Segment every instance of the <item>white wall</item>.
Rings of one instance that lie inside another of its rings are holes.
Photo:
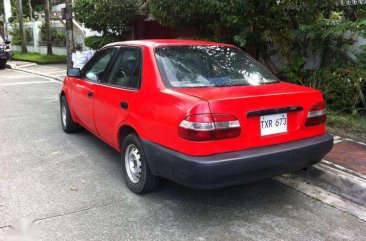
[[[39,46],[39,42],[41,41],[41,31],[40,26],[41,28],[42,22],[40,21],[31,21],[33,22],[29,22],[25,23],[25,28],[32,28],[33,30],[33,35],[34,43],[32,46],[28,45],[27,44],[27,48],[28,52],[42,53],[43,54],[47,53],[47,48],[44,46]],[[82,29],[75,21],[74,24],[74,40],[75,44],[80,44],[84,45],[84,38],[85,34]],[[56,55],[66,55],[66,47],[53,47],[53,53]],[[62,22],[58,21],[51,21],[51,26],[54,27],[60,28],[64,28],[65,26]],[[20,46],[12,45],[12,46],[15,51],[19,51],[21,50]]]
[[[52,12],[61,12],[62,8],[65,8],[66,6],[66,4],[64,3],[62,4],[60,4],[52,6],[51,11]]]
[[[31,53],[36,53],[47,54],[47,47],[45,46],[41,46],[36,48],[33,46],[27,45],[27,51]],[[66,55],[67,53],[66,48],[58,47],[52,47],[53,53],[55,55]],[[21,46],[16,45],[12,45],[12,49],[15,51],[21,51]]]

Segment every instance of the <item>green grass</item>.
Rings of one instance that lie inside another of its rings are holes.
[[[332,113],[332,112],[327,114],[327,122],[328,130],[332,133],[336,134],[353,139],[365,142],[366,138],[366,116],[364,115],[352,115],[340,114]]]
[[[47,55],[36,53],[30,53],[12,52],[14,53],[13,58],[15,60],[25,61],[32,62],[40,64],[57,63],[61,63],[66,62],[66,56],[51,55]]]
[[[322,202],[321,198],[317,196],[313,196],[312,198],[316,201]]]

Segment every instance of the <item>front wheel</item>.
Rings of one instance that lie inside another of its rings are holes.
[[[66,96],[61,96],[60,101],[60,106],[61,122],[63,130],[67,133],[71,133],[77,131],[79,128],[78,124],[73,121],[70,111],[69,106],[65,97]]]
[[[12,55],[9,51],[7,54],[7,59],[8,61],[12,61]]]
[[[124,165],[123,169],[124,175],[125,180],[128,187],[132,192],[139,194],[152,192],[157,187],[159,178],[152,174],[147,162],[147,158],[144,152],[140,141],[138,137],[134,134],[129,134],[123,141],[121,156],[122,161]]]

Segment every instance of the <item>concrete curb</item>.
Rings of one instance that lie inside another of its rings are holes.
[[[336,165],[325,160],[324,160],[319,163],[303,170],[299,171],[295,173],[299,178],[306,182],[311,184],[322,188],[330,192],[340,196],[355,203],[366,207],[366,177],[360,174],[342,167]]]
[[[316,186],[315,186],[304,181],[296,175],[290,175],[286,174],[286,175],[279,176],[272,178],[275,180],[300,192],[312,198],[317,201],[320,201],[345,212],[366,222],[366,207],[353,202],[341,197],[340,196]]]
[[[63,80],[63,78],[51,76],[47,75],[37,72],[25,69],[24,69],[17,67],[12,69],[23,72],[32,74],[37,75],[48,78],[58,81],[62,82]]]
[[[6,68],[13,69],[15,69],[17,66],[15,64],[11,64],[7,63],[6,66]]]

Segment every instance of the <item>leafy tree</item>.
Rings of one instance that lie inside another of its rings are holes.
[[[4,5],[2,1],[0,3],[0,13],[3,13],[4,11]]]
[[[140,1],[132,0],[101,0],[103,1],[95,0],[75,0],[73,8],[75,13],[75,17],[80,21],[84,23],[86,27],[96,31],[101,32],[106,35],[112,35],[116,36],[125,37],[131,30],[131,28],[134,17],[139,9]]]
[[[234,43],[242,47],[251,46],[256,46],[258,56],[262,56],[264,59],[269,61],[271,47],[279,43],[285,43],[293,40],[294,37],[289,26],[291,19],[285,13],[283,4],[279,4],[276,0],[261,1],[251,0],[186,0],[176,1],[164,0],[150,0],[148,3],[148,8],[153,15],[162,23],[168,25],[178,27],[194,27],[201,31],[205,39],[208,35],[214,40]],[[282,52],[290,52],[287,48]],[[290,46],[286,44],[282,46]]]
[[[27,0],[22,2],[23,17],[30,20],[34,17],[31,18],[30,14],[32,13],[33,15],[33,11],[35,11],[39,12],[44,10],[43,4],[44,2],[44,0]],[[12,9],[11,9],[13,17],[17,15],[17,0],[11,0]]]
[[[280,53],[289,63],[299,56],[306,58],[310,47],[314,51],[322,50],[323,65],[327,64],[325,60],[330,56],[341,58],[343,48],[336,48],[350,43],[349,39],[344,40],[343,35],[347,30],[356,28],[362,25],[355,23],[359,16],[365,16],[365,8],[360,6],[352,9],[348,7],[346,12],[344,7],[335,5],[336,0],[305,0],[301,1],[291,0],[270,0],[266,1],[248,0],[183,0],[179,1],[161,0],[145,1],[150,12],[157,20],[166,25],[178,27],[194,27],[201,31],[203,39],[208,37],[214,40],[234,43],[242,47],[251,46],[256,48],[257,56],[262,59],[273,72],[279,72],[274,67],[269,57],[275,53]],[[343,16],[340,20],[333,19],[337,14]]]

